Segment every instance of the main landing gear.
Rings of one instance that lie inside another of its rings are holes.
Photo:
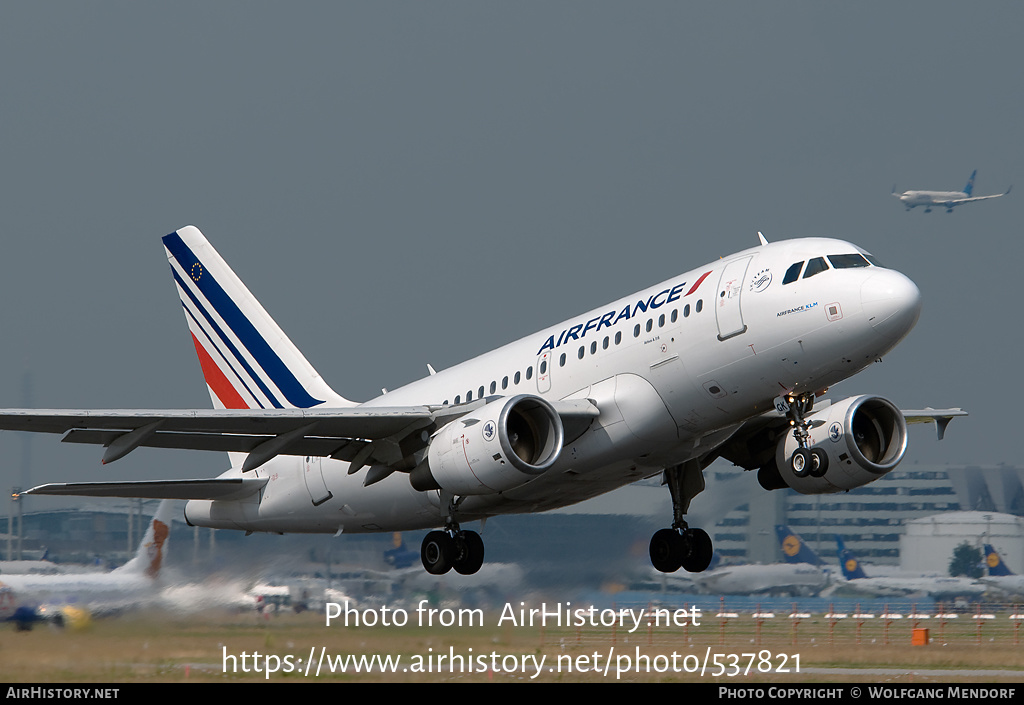
[[[652,538],[650,545],[650,556],[653,566],[658,570],[666,573],[675,572],[681,567],[690,572],[702,572],[709,566],[713,555],[713,546],[710,536],[702,529],[689,528],[684,516],[693,497],[704,489],[704,479],[699,461],[691,460],[682,465],[664,469],[664,481],[669,487],[673,504],[673,527],[657,531]]]
[[[812,410],[814,398],[814,394],[789,395],[788,394],[776,401],[777,408],[785,413],[793,430],[794,437],[798,446],[789,460],[790,468],[795,476],[799,478],[808,477],[823,477],[828,467],[828,456],[822,448],[809,448],[809,433],[810,423],[805,420],[804,415]]]
[[[428,573],[439,575],[446,573],[453,568],[459,573],[465,575],[476,573],[482,565],[484,557],[484,543],[477,532],[454,529],[430,531],[425,537],[421,546],[421,560]]]
[[[421,561],[428,573],[436,575],[444,574],[453,568],[460,574],[467,575],[476,573],[482,565],[484,557],[484,543],[477,532],[466,530],[461,530],[455,518],[456,511],[461,500],[457,500],[449,493],[442,491],[441,500],[446,509],[444,529],[428,532],[421,545]]]

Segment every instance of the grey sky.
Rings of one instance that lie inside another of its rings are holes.
[[[1020,326],[1021,194],[944,213],[904,212],[890,188],[959,189],[977,168],[976,193],[999,193],[1015,181],[1024,192],[1023,4],[1019,3],[511,2],[102,3],[0,4],[0,63],[3,73],[0,189],[4,234],[0,404],[22,406],[22,375],[32,372],[34,407],[206,407],[209,401],[158,238],[185,224],[198,225],[327,380],[343,395],[361,400],[425,375],[427,362],[439,369],[717,257],[754,245],[758,229],[770,239],[824,235],[855,241],[916,281],[926,297],[918,328],[885,361],[835,389],[834,394],[882,393],[902,407],[962,405],[972,416],[955,421],[941,446],[928,428],[913,431],[908,462],[1017,463]],[[61,445],[53,435],[33,440],[34,481],[207,476],[226,467],[219,454],[143,450],[104,468],[97,448]],[[1,434],[4,488],[15,481],[22,451],[17,435]]]

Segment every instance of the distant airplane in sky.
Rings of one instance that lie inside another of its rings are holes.
[[[933,206],[946,208],[947,213],[951,213],[954,207],[966,203],[987,200],[1000,197],[1008,194],[1012,188],[1012,184],[1004,193],[974,197],[972,195],[976,170],[971,175],[963,190],[959,192],[930,191],[922,190],[910,190],[898,194],[894,185],[892,195],[898,198],[906,207],[908,211],[917,206],[925,206],[925,213],[930,212]]]

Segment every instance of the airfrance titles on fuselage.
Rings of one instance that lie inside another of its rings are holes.
[[[598,317],[593,318],[584,323],[580,323],[562,331],[556,339],[554,335],[549,336],[540,349],[538,355],[542,354],[546,350],[552,350],[571,340],[579,340],[585,337],[588,332],[592,330],[596,333],[607,327],[611,327],[623,320],[628,320],[638,314],[657,309],[666,304],[692,294],[712,271],[709,270],[700,276],[685,294],[681,294],[686,285],[685,281],[669,289],[663,290],[647,298],[625,306],[620,310],[614,309]]]

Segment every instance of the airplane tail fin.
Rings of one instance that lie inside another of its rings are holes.
[[[838,550],[839,564],[844,577],[849,580],[865,578],[868,577],[861,567],[858,560],[852,551],[846,548],[840,536],[836,535]]]
[[[134,557],[124,565],[118,568],[116,572],[134,573],[144,573],[147,577],[155,579],[158,575],[163,562],[166,557],[166,549],[174,507],[174,500],[161,500],[153,517],[150,521]]]
[[[1002,562],[1000,555],[990,544],[984,544],[985,559],[985,563],[987,567],[989,576],[1010,576],[1015,574]]]
[[[973,188],[976,172],[974,169],[963,191],[969,198],[972,194]]]
[[[801,537],[785,525],[775,525],[776,533],[781,546],[785,562],[794,564],[801,563],[806,563],[817,566],[825,565],[823,560],[803,541]]]
[[[345,407],[354,405],[332,390],[197,228],[188,226],[164,237],[163,242],[196,351],[215,408],[308,408],[323,405],[330,407]]]

